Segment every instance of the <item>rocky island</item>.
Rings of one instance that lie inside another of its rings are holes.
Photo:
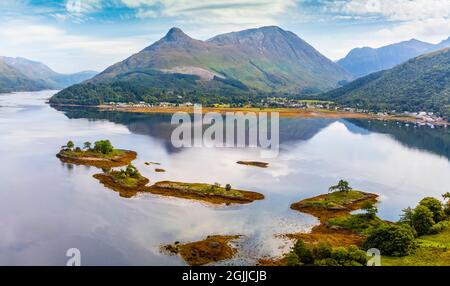
[[[133,151],[116,149],[114,148],[109,140],[102,140],[94,143],[94,148],[90,142],[84,142],[84,148],[76,147],[74,143],[70,141],[64,146],[62,146],[60,152],[56,155],[62,162],[71,164],[92,166],[103,169],[108,168],[124,166],[128,165],[137,158],[137,153]]]
[[[214,236],[209,236],[205,239],[200,241],[183,244],[176,242],[171,245],[162,246],[162,251],[169,254],[180,255],[187,264],[191,266],[199,266],[233,258],[237,251],[234,247],[230,246],[231,241],[239,239],[242,236],[236,235],[232,236],[212,235]]]
[[[213,185],[201,183],[188,183],[165,181],[161,181],[147,188],[148,191],[154,194],[203,201],[214,204],[247,204],[257,200],[263,200],[265,196],[259,193],[232,189],[230,184],[228,184],[224,187],[217,183]]]
[[[108,171],[104,173],[94,175],[93,177],[100,181],[104,186],[115,191],[119,193],[121,197],[130,198],[134,196],[139,192],[145,192],[147,187],[146,186],[150,181],[146,178],[142,176],[139,172],[133,165],[129,165],[125,170],[113,171]]]
[[[269,165],[269,163],[254,161],[239,161],[235,163],[242,165],[258,167],[263,168],[267,168]]]

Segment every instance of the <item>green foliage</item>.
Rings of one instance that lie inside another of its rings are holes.
[[[131,165],[128,165],[125,171],[125,173],[128,177],[135,178],[137,179],[141,177],[141,175],[137,169],[137,168],[130,164]]]
[[[450,221],[442,221],[432,226],[429,231],[429,234],[438,234],[446,230],[450,227]]]
[[[412,226],[416,231],[419,236],[423,235],[428,234],[431,228],[435,223],[433,219],[433,213],[426,207],[422,205],[418,205],[414,210],[411,223],[412,223]]]
[[[318,99],[331,100],[344,105],[367,109],[375,111],[410,111],[414,112],[425,111],[431,111],[439,114],[448,119],[450,118],[450,98],[449,94],[450,86],[450,50],[446,49],[430,54],[424,55],[408,61],[389,70],[374,73],[356,80],[340,88],[327,93],[319,97]]]
[[[405,256],[409,254],[414,250],[416,246],[414,234],[410,227],[406,225],[396,224],[391,224],[387,225],[384,225],[374,230],[367,238],[364,243],[364,249],[376,248],[380,250],[382,255],[393,256],[399,256],[397,257]]]
[[[75,147],[75,143],[74,145],[73,141],[68,141],[66,145],[67,148],[71,150]]]
[[[102,140],[95,142],[93,151],[104,154],[106,154],[104,155],[111,154],[114,150],[114,148],[109,140]]]
[[[365,214],[356,214],[352,215],[334,218],[329,220],[328,223],[333,226],[333,225],[353,231],[362,235],[367,235],[371,233],[375,229],[385,224],[385,222],[378,218],[376,215],[372,217],[371,215]]]
[[[351,246],[348,248],[341,247],[333,248],[328,244],[320,241],[317,245],[307,246],[302,240],[298,240],[291,251],[286,257],[287,264],[291,266],[309,265],[328,266],[364,266],[367,262],[367,258],[366,253],[355,246]]]
[[[90,150],[92,147],[92,143],[88,141],[84,143],[84,149],[86,150]]]
[[[225,184],[227,185],[225,187],[226,191],[230,191],[232,188],[233,187],[229,184]]]
[[[299,261],[303,264],[309,265],[314,263],[314,260],[313,253],[310,247],[307,246],[302,240],[298,240],[295,244],[292,251],[297,256]]]
[[[365,211],[367,216],[372,219],[375,219],[378,212],[378,210],[374,203],[367,201],[365,202],[364,202],[361,208],[361,209]]]
[[[445,218],[445,216],[442,203],[438,200],[434,198],[430,197],[426,197],[419,202],[419,205],[427,207],[433,214],[433,220],[437,223],[441,221]]]
[[[333,192],[337,191],[342,192],[348,192],[352,189],[347,181],[343,180],[340,180],[337,185],[332,186],[329,188],[329,192]]]

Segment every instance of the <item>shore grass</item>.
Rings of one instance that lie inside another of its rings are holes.
[[[421,236],[421,237],[417,239],[418,247],[412,254],[404,257],[391,257],[383,256],[381,262],[383,266],[450,266],[450,228],[438,234]]]
[[[264,199],[264,195],[254,192],[240,190],[229,188],[225,188],[219,185],[213,185],[202,183],[187,183],[181,182],[161,181],[163,182],[158,182],[146,189],[153,194],[176,197],[180,198],[204,201],[215,204],[233,204],[231,203],[245,204],[250,203],[256,200],[260,200]]]
[[[64,150],[60,152],[63,155],[70,157],[81,158],[86,157],[99,158],[103,158],[108,159],[123,155],[125,154],[125,150],[114,149],[111,153],[107,154],[99,153],[101,152],[87,151],[80,151],[68,150]]]
[[[157,183],[158,187],[182,190],[184,191],[207,195],[216,195],[225,197],[236,198],[244,198],[242,191],[232,189],[228,190],[220,186],[211,185],[202,183],[193,183],[171,182],[161,182]]]

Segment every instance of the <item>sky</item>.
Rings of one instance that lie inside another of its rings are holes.
[[[353,48],[366,46],[377,47],[414,38],[434,43],[440,42],[450,36],[450,0],[55,0],[51,1],[33,0],[0,0],[0,56],[22,57],[43,62],[58,72],[69,73],[84,70],[94,70],[99,71],[138,52],[164,36],[171,27],[178,27],[193,38],[205,40],[217,34],[270,25],[276,25],[293,32],[313,46],[323,54],[333,60],[342,58]]]

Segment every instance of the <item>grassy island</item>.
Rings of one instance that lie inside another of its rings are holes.
[[[316,243],[319,241],[324,241],[335,247],[347,247],[351,245],[356,245],[361,246],[364,240],[363,234],[355,231],[354,226],[355,221],[360,219],[359,228],[363,228],[368,224],[373,224],[372,220],[365,216],[365,214],[359,215],[351,215],[351,211],[359,210],[369,205],[376,203],[377,199],[377,195],[354,190],[350,188],[349,189],[337,191],[300,201],[291,205],[291,209],[316,216],[320,220],[320,224],[312,229],[311,233],[305,233],[289,234],[288,237],[302,240],[309,243]]]
[[[191,266],[198,266],[220,261],[230,259],[237,253],[237,250],[229,245],[230,242],[240,238],[240,235],[230,236],[225,236],[216,235],[212,236],[209,236],[205,239],[200,241],[183,244],[176,242],[171,245],[162,246],[163,251],[170,254],[180,255],[187,264]]]
[[[62,146],[60,151],[56,156],[63,162],[78,165],[86,165],[101,168],[109,168],[129,165],[137,157],[137,153],[133,151],[115,149],[112,145],[109,140],[96,141],[93,148],[91,142],[85,142],[83,148],[75,147],[74,143],[70,141],[64,146]]]
[[[228,184],[224,187],[217,183],[213,185],[201,183],[187,183],[166,181],[162,181],[155,184],[148,188],[148,191],[154,194],[188,199],[199,200],[215,204],[230,204],[234,203],[239,204],[245,204],[250,203],[256,200],[263,200],[265,196],[259,193],[232,189],[230,184]]]
[[[238,161],[237,164],[249,166],[251,166],[263,168],[267,168],[269,165],[269,163],[254,161]]]
[[[146,192],[146,186],[149,182],[148,178],[143,177],[135,167],[130,164],[125,170],[113,171],[108,171],[104,173],[94,175],[94,177],[107,187],[119,193],[121,197],[129,198],[135,196],[139,192]]]

